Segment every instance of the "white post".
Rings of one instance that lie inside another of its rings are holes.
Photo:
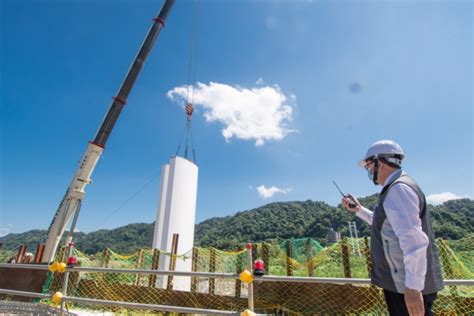
[[[66,270],[63,281],[63,289],[62,289],[64,297],[65,296],[67,296],[68,284],[69,272],[70,271]],[[72,250],[74,246],[74,243],[72,242],[71,241],[68,245],[68,249],[66,261],[72,254]],[[63,316],[64,314],[65,301],[63,300],[61,300],[60,311],[60,315]],[[77,220],[77,217],[75,217],[75,220]]]
[[[348,221],[349,227],[350,236],[352,249],[352,252],[354,255],[355,251],[354,244],[354,240],[352,230],[352,226],[351,221]]]
[[[358,256],[361,256],[360,246],[359,243],[357,229],[356,223],[357,222],[353,221],[353,224],[355,236],[357,248]]]

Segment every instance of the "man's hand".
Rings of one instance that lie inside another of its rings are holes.
[[[425,314],[423,297],[421,291],[413,290],[414,289],[405,288],[405,292],[404,294],[406,306],[410,316],[422,316]]]
[[[360,209],[361,205],[357,199],[351,194],[349,193],[347,197],[342,198],[341,202],[343,206],[343,207],[352,212],[357,213]],[[350,207],[354,205],[357,205],[354,207]],[[351,204],[351,206],[348,205]]]

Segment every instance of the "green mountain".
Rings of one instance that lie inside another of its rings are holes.
[[[308,200],[306,201],[282,202],[271,203],[258,208],[238,213],[232,216],[213,218],[204,221],[196,225],[195,238],[195,245],[203,247],[215,247],[221,249],[234,249],[246,242],[255,242],[273,239],[283,239],[309,237],[316,239],[325,245],[328,229],[332,228],[345,236],[349,236],[348,221],[356,221],[358,229],[359,236],[370,236],[369,226],[339,206],[334,207],[322,202]],[[137,223],[110,230],[100,230],[86,234],[80,232],[74,235],[77,249],[89,254],[95,253],[107,247],[119,253],[130,253],[139,248],[147,248],[151,247],[154,224]],[[437,206],[429,205],[434,230],[437,237],[453,240],[458,240],[464,237],[471,241],[474,229],[474,201],[469,199],[461,199],[449,201]],[[11,250],[17,249],[19,244],[25,243],[30,251],[34,251],[38,242],[44,242],[46,237],[46,230],[32,230],[21,234],[10,234],[0,238],[4,249]],[[360,199],[362,204],[371,207],[376,203],[377,194]],[[462,242],[458,245],[466,245]]]
[[[356,221],[359,236],[370,236],[370,227],[362,221],[344,209],[340,205],[333,207],[325,203],[308,200],[304,202],[280,202],[268,204],[252,210],[238,213],[233,216],[214,218],[204,221],[196,226],[196,244],[205,247],[211,246],[224,249],[234,249],[243,242],[252,241],[256,242],[276,238],[285,239],[292,238],[311,237],[325,244],[329,227],[349,237],[348,221]],[[457,240],[472,234],[474,230],[474,201],[469,199],[462,199],[449,201],[437,206],[428,205],[430,212],[436,237]],[[375,205],[378,195],[374,195],[359,199],[362,204],[370,208]]]
[[[109,230],[103,229],[93,232],[87,234],[80,232],[74,234],[74,239],[77,249],[88,254],[94,254],[108,247],[119,253],[131,253],[141,248],[149,248],[151,247],[154,224],[136,223]],[[26,244],[28,251],[33,252],[35,251],[38,243],[44,243],[47,236],[47,230],[33,230],[18,234],[9,234],[0,238],[0,243],[3,243],[3,248],[9,250],[16,250],[20,244]]]

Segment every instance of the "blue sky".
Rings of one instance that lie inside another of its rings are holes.
[[[369,145],[378,139],[396,139],[407,153],[404,167],[421,185],[428,197],[473,197],[473,4],[469,1],[234,1],[200,0],[197,7],[196,81],[202,84],[195,91],[196,109],[193,119],[194,142],[200,171],[196,222],[212,217],[230,215],[275,201],[320,200],[335,206],[341,199],[331,182],[334,178],[343,189],[361,197],[379,191],[356,165]],[[1,4],[1,69],[0,234],[47,228],[88,142],[92,140],[162,1],[43,1],[3,0]],[[176,150],[185,122],[178,91],[188,83],[188,63],[192,40],[193,2],[177,1],[116,125],[93,175],[93,184],[88,186],[77,229],[87,232],[101,228],[112,228],[135,222],[153,222],[156,215],[160,168]]]

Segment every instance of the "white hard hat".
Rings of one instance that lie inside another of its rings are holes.
[[[401,161],[404,157],[404,153],[402,149],[399,144],[394,141],[390,140],[381,140],[372,144],[368,149],[366,154],[364,158],[358,162],[359,166],[363,167],[366,165],[366,161],[370,158],[383,157],[390,162],[397,165],[401,165]]]

